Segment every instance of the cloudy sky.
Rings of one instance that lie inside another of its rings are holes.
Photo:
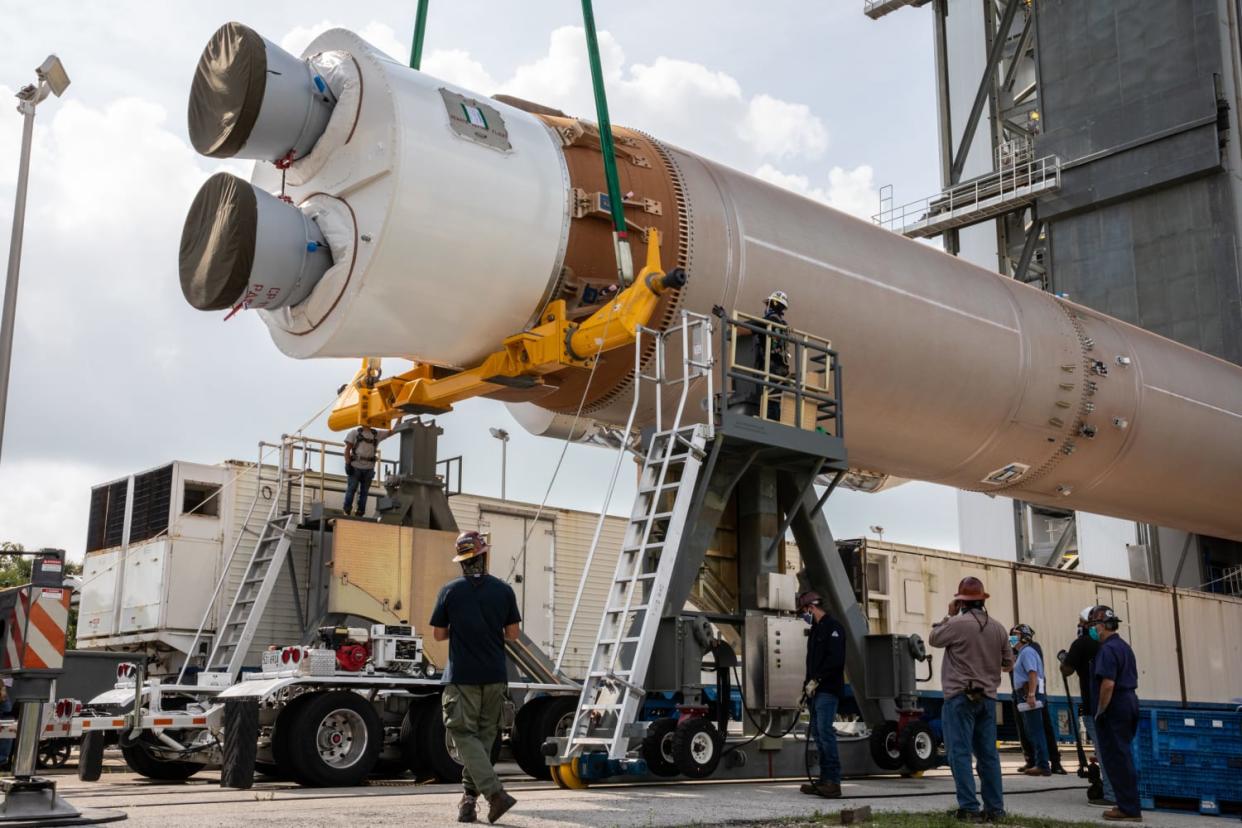
[[[61,56],[73,81],[66,97],[41,104],[37,121],[9,406],[0,467],[0,539],[82,552],[90,486],[175,459],[209,462],[256,456],[256,443],[295,429],[325,405],[355,368],[351,361],[293,361],[277,352],[258,317],[195,313],[184,303],[177,284],[177,252],[183,216],[199,184],[215,170],[247,170],[200,158],[188,144],[184,113],[191,74],[202,46],[220,23],[238,19],[295,52],[330,26],[350,27],[396,58],[408,58],[415,2],[327,3],[19,2],[0,0],[0,19],[21,34],[0,53],[0,102],[8,101],[50,51]],[[861,13],[862,0],[712,0],[636,0],[623,4],[599,1],[596,10],[613,119],[864,217],[875,211],[880,185],[894,184],[899,202],[927,195],[938,186],[929,15],[912,9],[872,22]],[[482,93],[507,92],[594,119],[577,2],[502,3],[495,0],[433,1],[423,69]],[[464,454],[466,490],[486,494],[499,492],[499,444],[487,436],[490,425],[509,429],[509,496],[534,503],[542,500],[561,449],[558,443],[524,435],[501,404],[477,400],[446,416],[442,455]],[[874,497],[848,493],[835,497],[829,514],[838,536],[854,536],[881,524],[888,539],[948,548],[957,547],[954,495],[946,489],[919,484]],[[573,446],[548,500],[551,504],[598,510],[612,457],[600,449]],[[7,251],[22,118],[6,104],[0,111],[0,236]],[[628,512],[627,492],[621,491],[611,508]],[[307,432],[327,436],[322,417]]]

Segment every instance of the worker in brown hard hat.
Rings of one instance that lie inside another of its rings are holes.
[[[513,589],[505,582],[487,573],[489,545],[485,537],[475,530],[459,534],[454,561],[461,565],[463,576],[451,581],[440,590],[430,621],[435,640],[449,642],[449,659],[443,678],[442,709],[444,724],[464,763],[462,779],[464,792],[459,804],[458,822],[477,821],[477,798],[481,793],[489,803],[488,821],[494,823],[517,802],[504,789],[491,763],[491,749],[497,737],[508,689],[505,641],[519,639],[521,618]]]
[[[977,822],[1002,818],[1004,813],[1001,767],[996,745],[996,699],[1002,673],[1010,670],[1016,660],[1005,627],[988,615],[985,603],[989,596],[979,578],[969,576],[962,579],[945,617],[934,625],[928,640],[931,645],[946,649],[941,671],[944,700],[942,715],[944,739],[955,784],[958,807],[955,814],[960,821]],[[972,768],[972,757],[976,759],[982,788],[983,810],[979,806]]]
[[[846,653],[845,629],[823,609],[822,597],[814,591],[805,591],[798,596],[798,607],[804,620],[812,626],[807,644],[804,694],[819,755],[819,776],[816,782],[803,784],[800,789],[802,793],[830,798],[840,798],[841,768],[834,724],[839,701],[844,691],[844,670]]]

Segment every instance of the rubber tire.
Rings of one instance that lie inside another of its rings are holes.
[[[869,740],[870,753],[874,762],[882,769],[888,771],[900,770],[904,763],[897,735],[897,723],[890,721],[872,731]]]
[[[935,767],[938,763],[937,741],[933,729],[924,721],[910,721],[900,733],[899,744],[903,762],[905,767],[914,772],[921,772]],[[919,742],[925,747],[931,747],[926,756],[919,756],[918,751]]]
[[[551,771],[544,761],[541,751],[540,727],[541,715],[547,704],[551,701],[551,697],[543,696],[531,700],[523,704],[516,714],[510,744],[514,760],[526,775],[539,780],[551,780]]]
[[[691,779],[702,779],[711,775],[718,765],[723,753],[723,740],[714,724],[706,718],[700,716],[681,721],[674,732],[672,745],[674,761],[682,774]],[[709,734],[714,745],[713,753],[706,763],[699,763],[694,757],[691,751],[692,743],[695,737],[704,733]]]
[[[358,785],[370,774],[382,750],[383,730],[380,718],[370,702],[357,693],[337,690],[310,694],[305,704],[298,709],[289,737],[288,745],[294,777],[301,785],[312,787],[350,787]],[[367,733],[367,741],[362,753],[352,765],[346,768],[331,767],[321,760],[317,744],[317,730],[324,717],[338,709],[345,709],[357,714],[361,718]]]
[[[253,788],[259,726],[259,706],[257,700],[250,699],[226,700],[223,720],[224,732],[220,787],[243,790]]]
[[[428,725],[427,716],[440,715],[436,697],[431,699],[418,699],[411,702],[401,724],[399,745],[404,765],[416,778],[426,777],[433,772],[422,745],[422,732]]]
[[[665,756],[664,749],[668,748],[671,754],[671,741],[676,731],[678,720],[675,716],[653,720],[649,725],[641,746],[641,753],[647,764],[649,771],[654,775],[667,778],[676,776],[681,772],[671,756]]]
[[[447,731],[443,721],[442,708],[438,697],[433,713],[424,720],[422,745],[425,760],[436,777],[440,782],[448,784],[459,784],[462,780],[463,765],[458,763],[449,752]],[[490,752],[490,761],[494,767],[499,758],[501,746],[501,736],[498,732]]]
[[[81,781],[92,782],[100,780],[102,772],[102,766],[105,743],[105,733],[101,731],[92,731],[84,734],[81,741],[79,750],[78,777]]]
[[[529,736],[520,736],[522,746],[526,752],[526,765],[517,760],[524,772],[536,779],[549,781],[552,777],[551,768],[547,763],[543,751],[543,746],[547,739],[556,735],[559,724],[567,715],[571,715],[577,711],[578,698],[574,696],[551,696],[537,700],[536,715],[532,718],[533,730],[528,730]],[[518,747],[514,746],[515,761],[518,756]]]
[[[184,781],[205,767],[203,764],[180,761],[165,761],[152,757],[140,742],[134,742],[128,745],[122,744],[121,750],[127,765],[136,773],[146,778],[158,781]]]
[[[296,727],[296,720],[301,708],[311,696],[303,695],[295,698],[281,709],[273,725],[271,736],[271,745],[272,763],[257,763],[256,768],[266,774],[282,781],[295,780],[294,771],[289,744],[289,736]]]

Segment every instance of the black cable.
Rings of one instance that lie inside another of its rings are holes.
[[[751,714],[750,710],[747,704],[744,691],[735,665],[732,669],[741,702],[744,715],[756,729],[756,733],[748,739],[730,747],[722,754],[722,758],[754,742],[762,736],[766,736],[770,738],[784,738],[795,728],[799,721],[802,711],[805,707],[805,696],[800,704],[797,713],[793,718],[790,725],[784,732],[777,734],[772,733],[761,727]]]

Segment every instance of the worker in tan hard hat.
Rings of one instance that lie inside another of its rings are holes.
[[[944,740],[955,785],[958,805],[956,817],[965,822],[996,821],[1004,816],[1001,767],[996,745],[996,701],[1002,673],[1013,668],[1015,658],[1005,627],[987,614],[986,600],[990,597],[979,578],[969,576],[962,579],[943,619],[933,625],[928,641],[933,646],[946,649],[941,671],[944,704],[942,714]],[[972,767],[972,758],[976,759],[982,786],[983,810],[979,806]]]
[[[519,639],[521,618],[513,589],[505,582],[487,573],[489,545],[485,537],[475,530],[459,534],[454,561],[461,565],[463,576],[451,581],[440,590],[430,621],[436,641],[449,641],[449,660],[443,676],[442,709],[444,723],[464,763],[462,779],[464,792],[459,804],[458,822],[477,821],[477,798],[481,793],[489,803],[488,821],[494,823],[517,802],[504,789],[491,763],[491,750],[500,729],[501,718],[508,690],[505,641]]]

